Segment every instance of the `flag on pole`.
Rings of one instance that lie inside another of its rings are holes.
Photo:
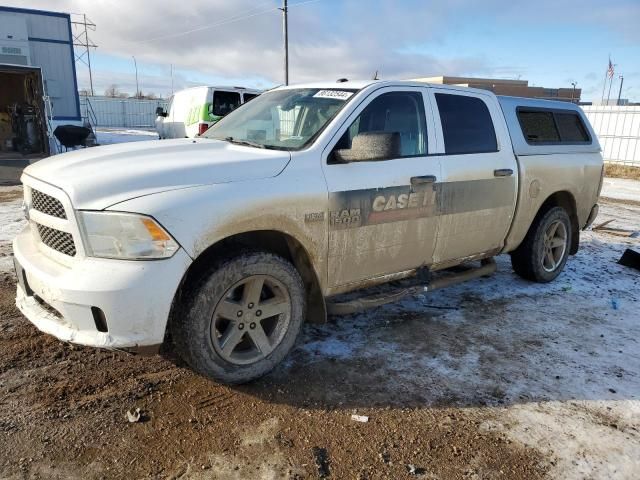
[[[614,66],[612,62],[610,56],[609,58],[607,74],[609,78],[613,78],[614,74]]]

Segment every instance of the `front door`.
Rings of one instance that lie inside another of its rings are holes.
[[[408,270],[431,263],[435,247],[437,228],[434,185],[440,174],[440,159],[436,156],[428,156],[429,150],[435,141],[431,108],[426,88],[396,88],[386,87],[374,92],[357,108],[341,128],[323,154],[323,168],[329,191],[329,238],[328,279],[331,286],[349,285],[367,279]],[[336,162],[333,153],[336,149],[350,150],[355,136],[370,132],[387,132],[400,139],[399,151],[393,157],[367,161]]]

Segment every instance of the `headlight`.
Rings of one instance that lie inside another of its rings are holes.
[[[147,216],[136,214],[108,212],[84,212],[80,211],[79,216],[82,227],[86,252],[88,256],[107,258],[128,259],[155,259],[171,257],[179,247],[176,241],[152,218]]]

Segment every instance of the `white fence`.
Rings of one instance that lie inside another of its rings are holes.
[[[98,96],[81,96],[80,99],[82,116],[88,118],[92,126],[107,127],[134,128],[150,128],[155,126],[156,108],[160,106],[166,109],[167,101],[162,99],[154,100],[127,98],[114,98]]]
[[[603,152],[604,160],[608,162],[629,165],[640,166],[640,106],[584,106],[583,109],[598,136]]]

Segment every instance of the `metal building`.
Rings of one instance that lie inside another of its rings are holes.
[[[64,13],[6,7],[0,6],[0,63],[7,63],[41,67],[46,94],[50,97],[52,105],[52,120],[71,121],[81,122],[80,113],[70,15]]]
[[[41,143],[48,147],[43,150],[42,154],[56,153],[57,147],[51,136],[51,132],[59,125],[64,124],[82,125],[77,83],[70,14],[65,13],[0,6],[0,115],[15,115],[15,109],[22,105],[22,112],[28,111],[28,115],[34,116],[39,113],[44,136]],[[38,102],[33,100],[36,96],[43,100],[42,110],[38,106]],[[0,148],[10,146],[8,140]],[[14,121],[14,151],[16,130]]]

